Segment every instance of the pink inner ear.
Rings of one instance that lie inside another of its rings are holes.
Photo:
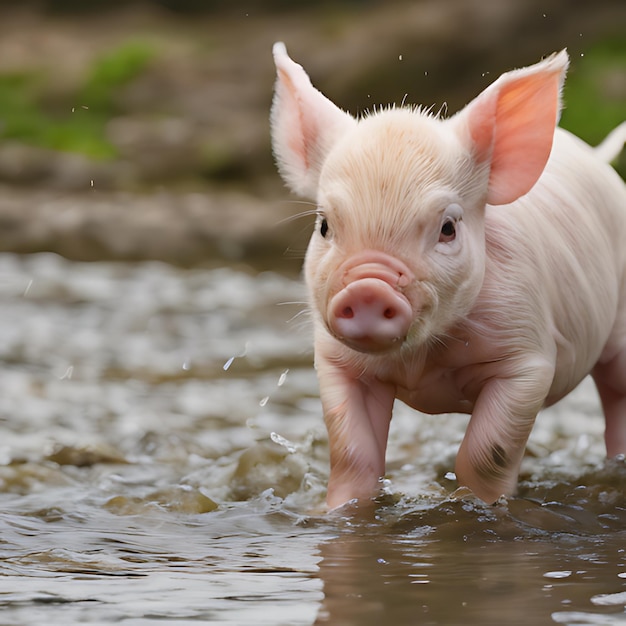
[[[474,155],[477,161],[482,163],[491,159],[492,152],[495,134],[497,98],[497,94],[490,94],[484,93],[478,100],[468,106],[470,135],[473,142]]]
[[[290,100],[289,106],[283,105],[284,117],[283,124],[287,132],[287,143],[294,156],[299,160],[304,170],[308,169],[309,163],[306,147],[306,143],[310,140],[312,134],[310,129],[306,129],[307,125],[302,112],[302,105],[293,82],[288,72],[278,68],[280,91],[280,97]]]
[[[304,197],[315,198],[317,191],[317,184],[322,164],[333,144],[356,121],[348,114],[343,112],[315,88],[303,68],[288,57],[283,47],[277,46],[274,51],[278,76],[271,117],[273,147],[279,169],[284,179],[293,191]]]
[[[559,93],[562,71],[551,69],[523,74],[524,70],[504,75],[468,106],[469,128],[474,147],[475,158],[479,162],[489,162],[490,173],[487,203],[497,205],[510,203],[530,191],[542,173],[550,155],[559,109]]]
[[[530,191],[542,173],[550,155],[557,120],[559,105],[558,91],[559,87],[558,75],[553,73],[549,81],[539,81],[536,75],[517,81],[507,89],[503,89],[499,95],[497,109],[488,198],[488,202],[495,205],[510,203]]]

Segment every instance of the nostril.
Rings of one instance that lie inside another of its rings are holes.
[[[346,319],[350,319],[354,317],[354,312],[352,308],[353,307],[347,306],[342,309],[341,313],[341,317],[345,318]]]
[[[396,310],[390,307],[388,307],[383,311],[383,316],[387,319],[393,319],[396,315]]]

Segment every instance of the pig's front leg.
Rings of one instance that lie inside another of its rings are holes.
[[[470,488],[476,496],[488,503],[493,503],[502,495],[512,495],[516,489],[519,469],[524,453],[525,447],[537,414],[543,405],[551,387],[554,374],[554,364],[542,358],[528,358],[521,362],[499,364],[503,371],[488,379],[477,398],[471,418],[457,457],[456,472],[459,483]]]
[[[332,509],[354,499],[368,499],[375,495],[379,488],[379,482],[385,471],[385,452],[396,387],[381,382],[372,377],[360,377],[316,350],[316,366],[320,387],[320,394],[329,441],[330,455],[330,474],[327,497],[327,506]]]

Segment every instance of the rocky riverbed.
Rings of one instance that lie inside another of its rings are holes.
[[[317,85],[339,104],[355,113],[388,102],[422,103],[455,111],[503,70],[533,62],[551,51],[567,46],[573,59],[571,75],[578,73],[586,50],[606,38],[615,37],[626,18],[626,6],[622,1],[602,0],[593,4],[546,1],[453,0],[449,2],[377,2],[329,3],[288,11],[261,9],[261,2],[191,15],[171,13],[157,6],[129,4],[114,11],[73,14],[41,12],[25,3],[18,9],[0,8],[0,76],[16,82],[7,93],[30,89],[49,126],[94,123],[99,112],[86,85],[93,69],[106,55],[125,46],[142,46],[150,52],[140,71],[109,94],[107,114],[96,137],[111,153],[94,159],[79,150],[56,150],[39,140],[8,136],[6,119],[0,151],[0,250],[21,252],[54,251],[73,259],[160,259],[183,265],[246,261],[262,267],[284,264],[290,271],[296,269],[306,243],[307,220],[284,221],[304,209],[282,187],[272,165],[268,121],[274,71],[270,51],[274,40],[285,40],[294,56],[305,64]],[[626,79],[623,71],[598,72],[598,89],[618,102],[626,102]]]

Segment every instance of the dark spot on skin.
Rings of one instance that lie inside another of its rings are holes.
[[[509,462],[505,448],[499,444],[494,444],[482,451],[480,457],[475,462],[474,466],[475,470],[480,477],[488,481],[499,480],[508,474]]]
[[[503,468],[507,466],[507,457],[506,452],[502,446],[498,444],[494,444],[491,450],[492,458],[494,462],[498,467]]]

